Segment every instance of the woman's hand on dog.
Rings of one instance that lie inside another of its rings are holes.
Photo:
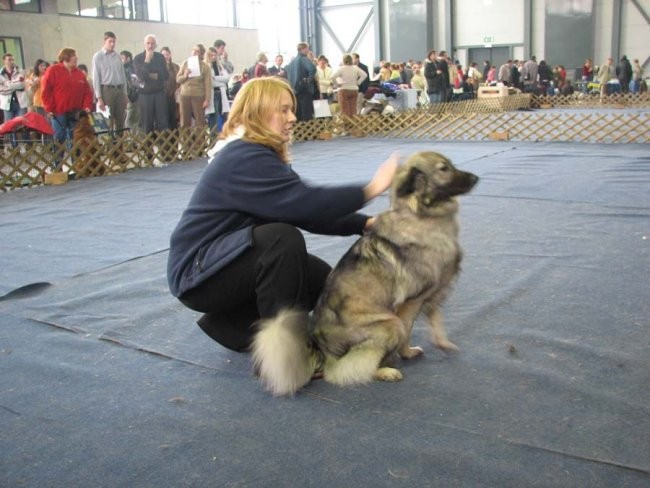
[[[369,201],[382,193],[389,188],[391,184],[396,171],[399,165],[400,157],[399,152],[393,152],[385,162],[381,164],[370,183],[364,188],[364,195],[365,201]]]

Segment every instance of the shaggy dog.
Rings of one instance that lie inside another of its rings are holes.
[[[388,365],[395,354],[406,359],[421,355],[424,350],[409,345],[412,327],[417,316],[422,312],[427,319],[435,346],[446,351],[454,351],[458,348],[448,340],[443,324],[440,306],[459,272],[462,253],[458,240],[457,214],[459,206],[456,196],[469,192],[479,179],[474,174],[456,169],[448,159],[434,152],[421,152],[413,155],[398,169],[391,192],[391,209],[378,215],[372,229],[359,239],[342,258],[330,275],[311,317],[305,311],[285,310],[274,318],[262,321],[252,346],[255,368],[266,388],[276,395],[292,394],[309,382],[314,373],[322,369],[325,380],[338,385],[363,384],[374,380],[397,381],[402,380],[402,372]]]
[[[101,151],[99,142],[91,121],[91,115],[85,111],[78,112],[78,119],[73,130],[73,154],[76,155],[74,159],[73,168],[78,177],[98,176],[103,175],[108,171],[108,167],[101,161]]]

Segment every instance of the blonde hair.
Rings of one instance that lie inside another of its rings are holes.
[[[211,66],[212,61],[210,58],[210,53],[212,53],[218,56],[218,52],[216,48],[210,45],[207,49],[203,60],[209,65]]]
[[[243,140],[263,145],[268,147],[275,151],[284,162],[289,162],[289,144],[282,141],[281,137],[270,129],[268,123],[274,113],[280,110],[282,94],[289,93],[292,103],[291,111],[295,112],[296,104],[295,96],[288,83],[283,79],[276,77],[253,78],[244,84],[236,96],[221,134],[221,138],[225,138],[235,133],[237,127],[243,127],[244,131]]]

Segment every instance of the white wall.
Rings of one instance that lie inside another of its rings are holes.
[[[634,4],[629,0],[624,0],[622,4],[620,38],[620,55],[625,54],[631,60],[638,58],[642,64],[650,55],[650,27]],[[596,15],[594,57],[594,63],[599,65],[606,61],[608,57],[616,55],[612,51],[613,14],[614,10],[613,0],[595,0]],[[646,13],[650,15],[650,0],[637,0]]]
[[[502,0],[454,0],[454,21],[455,45],[463,47],[480,47],[484,45],[484,37],[494,37],[493,45],[498,46],[518,44],[523,44],[524,36],[524,7],[522,1]]]
[[[468,66],[468,49],[462,48],[458,48],[455,52],[454,61],[457,60],[460,62],[461,66],[466,67]]]
[[[621,51],[620,55],[626,55],[631,61],[637,57],[642,65],[650,55],[650,27],[637,9],[630,0],[623,1],[621,20],[621,42],[620,47]],[[645,13],[650,15],[650,0],[638,0]]]
[[[515,60],[524,60],[524,47],[523,45],[521,46],[516,46],[513,48],[512,55],[512,59]]]
[[[369,23],[358,42],[356,46],[351,45],[372,8],[372,5],[349,5],[344,7],[325,10],[321,12],[324,20],[334,32],[339,41],[343,46],[342,50],[324,28],[321,35],[321,52],[314,54],[318,55],[323,54],[328,58],[332,67],[337,67],[342,61],[342,56],[352,46],[352,51],[358,53],[363,64],[371,67],[373,63],[379,61],[375,57],[375,25],[376,15]],[[323,2],[322,6],[327,8],[329,2]],[[296,56],[294,51],[290,56]]]
[[[531,47],[531,55],[535,55],[538,61],[545,59],[545,10],[546,5],[545,0],[533,0],[532,4]]]
[[[449,55],[453,54],[449,52],[452,46],[447,46],[446,40],[447,36],[446,31],[446,24],[445,19],[447,15],[445,8],[445,2],[442,0],[433,3],[437,3],[437,9],[434,13],[434,21],[433,25],[435,26],[434,31],[434,45],[427,48],[427,53],[429,49],[434,49],[437,51],[443,50],[447,51]]]
[[[595,65],[600,65],[606,62],[608,57],[612,56],[611,48],[613,17],[613,0],[595,0],[594,4],[595,14],[594,51],[594,56],[593,61]]]
[[[9,37],[20,37],[22,41],[26,67],[31,67],[36,59],[54,60],[62,47],[71,47],[77,51],[79,62],[90,66],[93,54],[100,49],[103,43],[103,32],[110,30],[117,35],[117,51],[128,50],[135,55],[143,50],[143,39],[146,34],[155,34],[158,40],[158,47],[169,46],[172,51],[174,60],[180,64],[190,53],[190,49],[193,44],[202,43],[207,47],[219,38],[226,41],[230,59],[235,66],[236,72],[248,67],[254,62],[259,46],[258,30],[171,24],[70,16],[54,14],[32,14],[11,12],[0,14],[1,35]]]

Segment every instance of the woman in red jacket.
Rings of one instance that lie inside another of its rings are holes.
[[[77,66],[77,58],[76,51],[71,48],[63,48],[58,55],[58,61],[47,69],[42,79],[42,89],[41,93],[43,105],[50,118],[50,122],[55,132],[54,137],[58,142],[62,142],[71,137],[72,131],[77,120],[77,115],[80,110],[90,111],[93,101],[93,94],[85,75]]]

